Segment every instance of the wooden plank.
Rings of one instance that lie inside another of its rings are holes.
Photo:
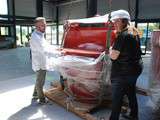
[[[76,101],[72,101],[72,103],[68,103],[67,100],[68,96],[66,95],[64,91],[54,88],[51,89],[45,92],[46,97],[52,101],[62,106],[67,109],[67,110],[72,112],[84,119],[87,120],[96,120],[96,117],[92,116],[89,112],[96,107],[98,106],[95,104],[89,104],[83,103]]]

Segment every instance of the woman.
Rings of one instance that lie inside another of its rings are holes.
[[[130,16],[128,12],[124,10],[118,10],[111,13],[111,19],[114,23],[115,28],[117,33],[117,37],[113,46],[110,50],[110,54],[109,54],[112,61],[111,75],[112,95],[112,110],[110,118],[110,120],[119,120],[119,117],[121,109],[123,99],[124,95],[127,95],[129,102],[129,106],[131,110],[129,116],[131,120],[138,120],[138,107],[136,95],[136,82],[139,75],[141,74],[142,70],[141,50],[140,48],[138,32],[136,32],[136,30],[129,26]]]

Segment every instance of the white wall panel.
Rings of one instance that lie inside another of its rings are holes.
[[[86,0],[78,2],[76,2],[71,4],[63,5],[59,6],[59,19],[62,23],[64,20],[70,19],[74,19],[85,18],[87,13],[87,7]]]
[[[15,14],[18,16],[23,16],[32,17],[36,17],[36,0],[15,0]]]

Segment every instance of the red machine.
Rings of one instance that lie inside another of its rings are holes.
[[[96,17],[83,19],[75,20],[68,20],[64,26],[63,45],[63,52],[68,55],[78,55],[82,56],[93,57],[95,58],[99,56],[101,52],[102,52],[106,49],[107,33],[108,29],[109,31],[109,25],[107,22],[108,18],[108,14],[104,16]],[[113,29],[114,29],[112,26],[111,40],[111,44],[112,44],[115,37],[115,35]],[[111,22],[110,24],[112,24]]]
[[[111,34],[110,33],[111,39],[110,44],[112,45],[113,42],[115,37],[114,28],[115,27],[110,27],[108,26],[113,23],[106,22],[108,21],[108,15],[104,15],[106,16],[101,16],[97,17],[82,19],[72,20],[68,20],[64,26],[64,33],[63,38],[62,51],[64,55],[81,56],[86,57],[97,58],[102,52],[106,50],[107,41],[107,31],[110,30]],[[74,96],[79,100],[83,102],[91,102],[96,100],[99,93],[100,92],[97,86],[93,86],[94,89],[90,90],[89,87],[93,87],[91,86],[85,85],[85,81],[83,84],[79,82],[68,82],[68,87]],[[83,81],[87,80],[88,84],[92,85],[92,83],[99,83],[95,80],[97,80],[98,72],[94,73],[84,72],[83,70],[82,74],[83,78],[75,78],[82,82]],[[90,71],[96,69],[96,71],[101,72],[102,68],[102,63],[98,63],[90,67],[88,67],[84,68]],[[78,75],[82,71],[77,71],[73,69],[67,69],[67,74],[74,76]]]

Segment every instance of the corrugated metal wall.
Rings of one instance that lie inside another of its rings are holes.
[[[59,6],[59,19],[61,23],[65,20],[68,19],[72,19],[85,18],[87,14],[87,0],[80,0],[79,2],[75,2],[67,4],[63,4]],[[139,10],[138,19],[155,19],[160,18],[159,15],[160,7],[160,0],[138,0],[139,4]],[[36,16],[36,0],[15,0],[15,12],[17,16],[21,16],[34,17]],[[112,0],[112,11],[114,10],[123,9],[128,10],[131,15],[131,18],[134,19],[135,17],[135,12],[136,0]],[[45,2],[43,2],[43,13],[46,18],[55,20],[56,18],[56,6],[53,5],[53,4]],[[108,5],[109,0],[97,0],[97,13],[101,15],[108,13],[109,9],[109,3]]]
[[[18,16],[35,17],[36,17],[36,0],[15,0],[15,15]]]
[[[108,13],[108,12],[110,8],[109,6],[112,6],[111,7],[111,11],[117,10],[120,9],[124,9],[128,11],[129,11],[129,14],[130,12],[132,18],[136,17],[135,16],[135,0],[112,0],[112,4],[110,5],[109,4],[109,0],[97,0],[97,13],[101,15],[103,15],[107,13]]]
[[[69,4],[59,6],[59,20],[62,21],[66,20],[67,19],[74,19],[81,18],[85,18],[87,14],[87,7],[86,0],[82,1]]]
[[[54,5],[48,2],[43,2],[43,15],[46,19],[53,20],[53,22],[56,18],[56,7],[54,6],[52,6]]]
[[[143,19],[153,19],[160,18],[160,0],[139,0],[139,14],[138,18]]]

